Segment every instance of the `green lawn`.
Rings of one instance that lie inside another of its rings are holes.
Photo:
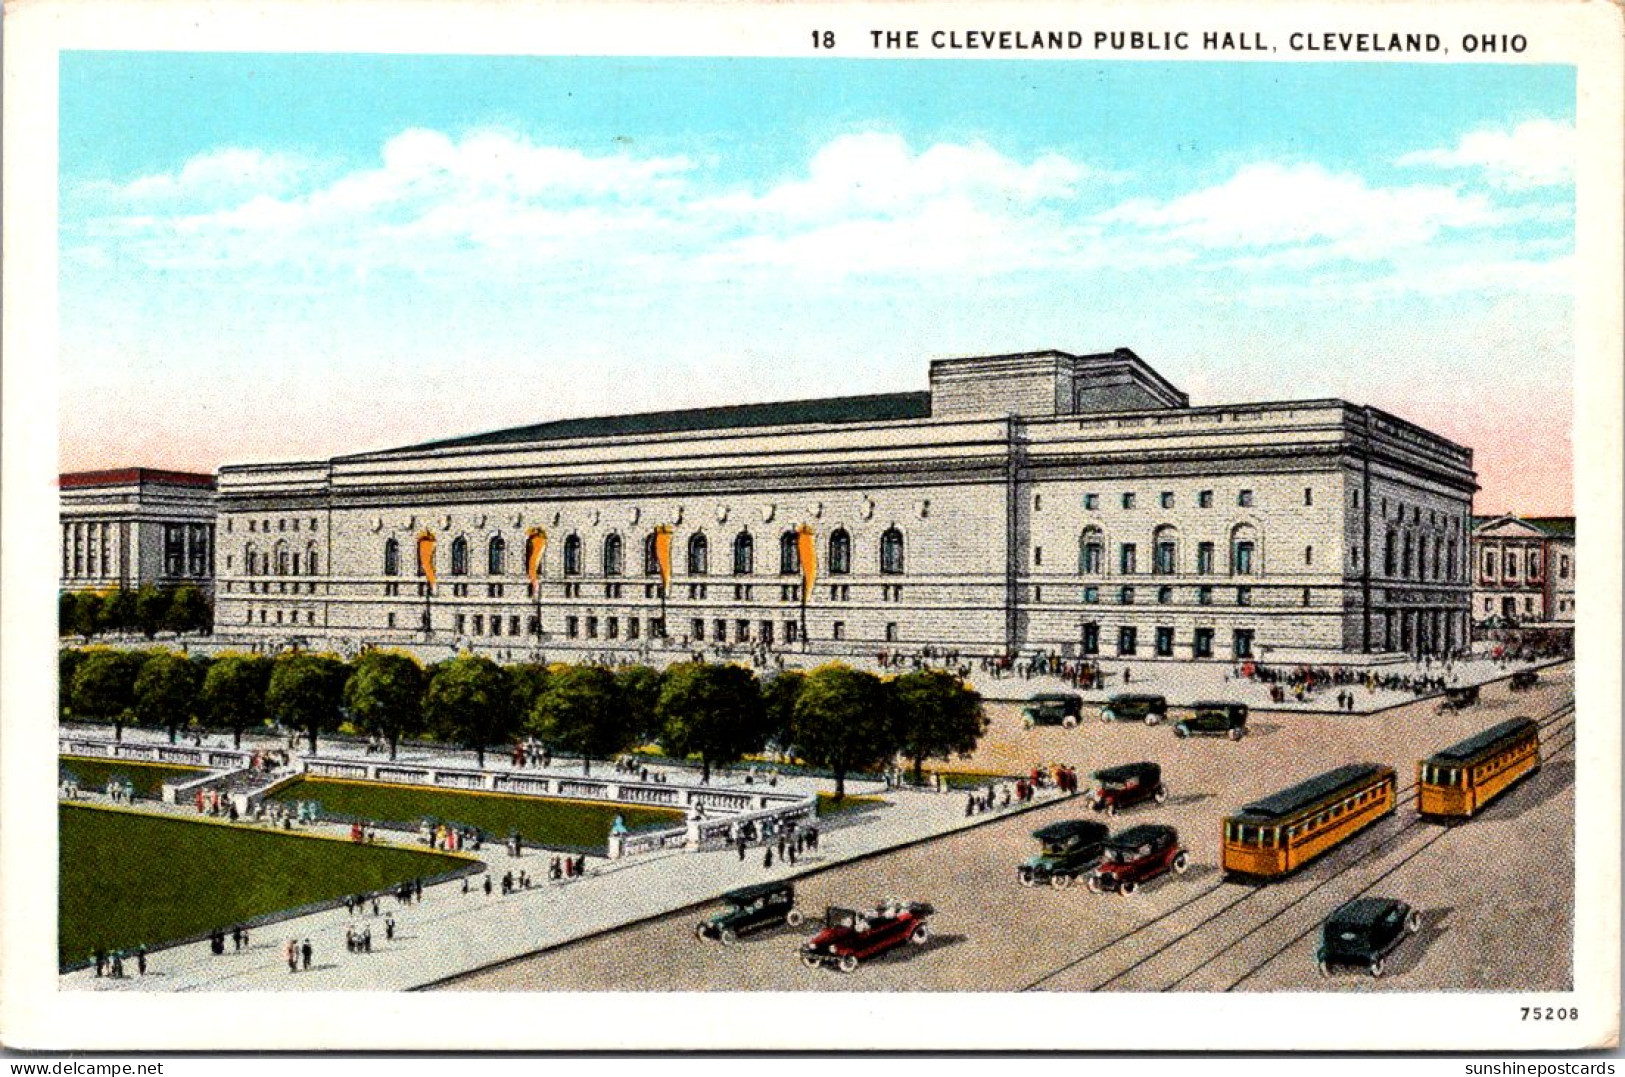
[[[76,777],[81,790],[99,792],[104,790],[110,778],[116,776],[128,780],[133,786],[137,797],[160,797],[162,782],[171,779],[183,780],[200,777],[209,772],[204,768],[69,756],[59,756],[59,781],[70,774]]]
[[[615,816],[620,815],[629,830],[670,827],[682,823],[685,814],[679,810],[489,794],[476,794],[418,787],[346,782],[341,780],[300,778],[276,790],[272,797],[279,800],[316,801],[325,813],[342,818],[416,826],[426,818],[458,825],[477,827],[500,842],[516,829],[527,843],[551,847],[603,849]]]
[[[271,913],[360,892],[388,888],[408,879],[438,875],[467,863],[459,858],[409,850],[358,846],[331,840],[62,804],[59,809],[60,843],[59,952],[62,963],[85,960],[94,946],[133,948],[193,936]]]
[[[820,791],[817,795],[817,814],[819,818],[855,813],[877,809],[886,802],[880,797],[856,795],[847,795],[837,802],[833,793]]]

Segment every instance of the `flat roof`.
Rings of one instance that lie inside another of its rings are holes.
[[[1469,759],[1510,735],[1538,729],[1534,720],[1526,717],[1519,717],[1499,723],[1437,753],[1429,760],[1458,763]]]
[[[638,435],[798,425],[867,422],[930,418],[932,397],[929,391],[906,392],[749,404],[559,420],[408,445],[387,452],[502,445],[583,438]]]
[[[1344,786],[1374,776],[1383,768],[1376,764],[1361,763],[1342,766],[1309,779],[1242,807],[1240,814],[1273,818],[1289,815],[1326,797]]]
[[[169,485],[212,489],[215,485],[214,475],[137,467],[66,473],[60,473],[58,483],[60,488],[79,488],[139,484]]]

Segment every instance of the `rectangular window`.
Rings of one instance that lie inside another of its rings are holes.
[[[1204,606],[1212,605],[1213,599],[1213,587],[1209,585],[1199,587],[1197,595],[1198,604]]]
[[[885,640],[888,642],[897,642],[899,638],[897,622],[888,622],[885,626]]]
[[[1132,543],[1123,543],[1120,547],[1120,556],[1119,573],[1124,574],[1132,574],[1136,572],[1136,546]]]
[[[1236,600],[1237,605],[1246,606],[1251,604],[1252,596],[1252,588],[1248,587],[1237,587]]]
[[[620,626],[618,616],[610,616],[606,618],[605,629],[607,638],[612,639],[618,639]]]
[[[509,619],[509,635],[517,637],[520,633],[520,619],[518,615],[512,615]]]
[[[1154,572],[1161,574],[1172,574],[1175,570],[1175,543],[1171,541],[1158,541],[1154,549]]]
[[[389,612],[387,615],[387,627],[391,629],[396,628],[396,612]]]
[[[1118,652],[1119,656],[1131,656],[1136,653],[1137,643],[1137,629],[1132,626],[1123,626],[1119,628]]]
[[[1197,548],[1197,559],[1196,570],[1199,575],[1211,575],[1214,571],[1214,562],[1215,546],[1213,542],[1200,542]]]
[[[1103,545],[1098,542],[1085,543],[1083,554],[1083,573],[1088,574],[1096,574],[1101,572],[1103,567]]]
[[[1195,630],[1193,641],[1193,656],[1197,658],[1211,658],[1213,653],[1214,630],[1210,628],[1199,628]]]
[[[725,619],[721,618],[716,618],[713,623],[713,640],[718,643],[722,643],[726,642],[727,636],[727,624]]]
[[[735,624],[735,642],[742,642],[748,641],[750,637],[750,622],[746,619],[736,619]]]
[[[477,636],[484,634],[484,615],[473,615],[472,620],[472,634]]]
[[[1313,489],[1307,486],[1304,490],[1304,506],[1313,506]]]
[[[1043,551],[1041,546],[1034,546],[1034,562],[1035,566],[1042,566]]]
[[[587,638],[598,638],[598,618],[594,615],[589,615],[586,619],[586,634]]]
[[[1100,647],[1100,639],[1099,624],[1090,622],[1082,625],[1081,649],[1083,654],[1089,656],[1098,655]]]
[[[1311,606],[1311,589],[1307,587],[1302,589],[1301,602],[1302,606],[1307,607]]]
[[[1131,492],[1126,492],[1121,495],[1121,505],[1123,509],[1127,510],[1135,508],[1135,494]]]
[[[566,633],[567,637],[573,639],[578,638],[579,634],[579,622],[578,617],[574,615],[566,616]]]
[[[1084,588],[1083,597],[1083,601],[1087,604],[1097,603],[1099,600],[1099,590],[1098,586],[1091,585]]]
[[[703,618],[694,618],[691,622],[691,638],[696,642],[703,642],[705,639],[705,622]]]
[[[797,642],[798,638],[798,625],[796,621],[792,620],[787,620],[783,622],[783,633],[784,639],[787,644],[793,644]]]
[[[1160,494],[1160,504],[1162,509],[1172,509],[1175,503],[1174,494],[1170,491],[1165,491]]]
[[[1172,657],[1174,650],[1174,628],[1165,626],[1156,627],[1155,638],[1155,652],[1158,657]]]
[[[1306,545],[1304,549],[1304,565],[1313,565],[1313,545]]]
[[[1164,605],[1169,604],[1173,601],[1173,588],[1169,586],[1163,586],[1158,589],[1157,596],[1157,602]]]
[[[1120,589],[1119,596],[1119,603],[1122,605],[1132,605],[1134,601],[1134,589],[1130,586],[1125,586]]]
[[[1201,490],[1198,495],[1198,504],[1200,508],[1207,509],[1213,506],[1213,490]]]
[[[1084,508],[1088,511],[1094,511],[1098,510],[1099,504],[1099,495],[1095,493],[1086,493],[1084,496]]]
[[[1254,630],[1250,629],[1235,629],[1233,635],[1233,653],[1236,658],[1249,658],[1253,657]]]
[[[832,627],[832,638],[837,641],[845,639],[845,625],[843,621],[834,621]]]
[[[1238,499],[1237,503],[1239,507],[1253,507],[1253,491],[1249,489],[1244,489],[1238,492]]]
[[[1233,554],[1233,570],[1234,574],[1250,575],[1253,571],[1253,560],[1254,544],[1250,541],[1239,541],[1235,543]]]

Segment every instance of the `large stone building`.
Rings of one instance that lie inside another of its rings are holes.
[[[191,584],[206,591],[212,587],[214,573],[215,479],[211,475],[140,468],[64,473],[59,476],[61,544],[61,587],[66,590],[136,589],[148,583],[166,587]]]
[[[1573,517],[1524,517],[1504,515],[1476,518],[1472,538],[1474,572],[1473,615],[1477,623],[1490,626],[1573,625],[1575,618],[1575,530]]]
[[[217,631],[224,636],[472,645],[493,650],[766,647],[834,653],[943,646],[971,653],[1046,651],[1144,658],[1294,661],[1453,650],[1469,638],[1468,530],[1475,483],[1471,451],[1387,413],[1333,399],[1198,407],[1129,350],[1081,356],[1057,351],[933,361],[928,391],[551,422],[320,461],[223,467],[219,475]]]

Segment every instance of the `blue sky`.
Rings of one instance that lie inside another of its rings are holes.
[[[1526,66],[526,58],[71,52],[61,63],[62,466],[133,464],[211,469],[224,462],[328,455],[562,416],[922,387],[929,357],[1041,348],[1133,348],[1201,403],[1336,395],[1392,409],[1479,449],[1484,510],[1567,511],[1572,373],[1573,69]]]

